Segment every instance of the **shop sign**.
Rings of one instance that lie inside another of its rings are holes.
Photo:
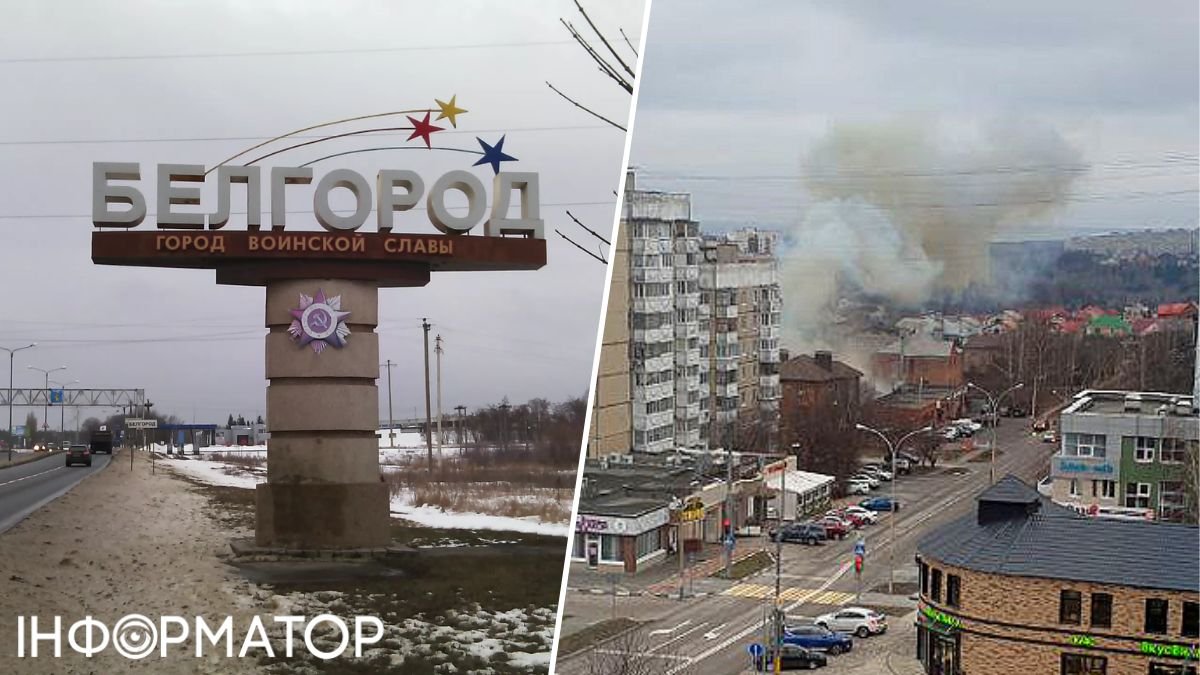
[[[955,629],[961,629],[962,623],[960,619],[924,605],[921,609],[922,614],[929,620],[937,624],[940,624]]]
[[[1139,650],[1144,654],[1161,657],[1169,657],[1193,660],[1198,658],[1198,654],[1196,646],[1183,645],[1178,644],[1156,643],[1145,641],[1139,642]]]
[[[705,508],[703,502],[697,498],[692,498],[686,503],[684,507],[679,513],[679,520],[682,522],[693,522],[705,519]]]
[[[599,533],[621,535],[635,535],[647,532],[668,523],[669,519],[666,507],[632,518],[623,517],[597,516],[580,514],[576,519],[575,531],[583,533]]]
[[[1087,635],[1082,635],[1074,634],[1069,636],[1069,641],[1071,645],[1080,647],[1093,648],[1096,646],[1096,641],[1094,637]]]

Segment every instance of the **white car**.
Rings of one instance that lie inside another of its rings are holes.
[[[859,471],[873,476],[880,480],[885,482],[893,480],[893,474],[889,471],[881,467],[872,465],[861,468]]]
[[[870,484],[865,480],[860,480],[852,478],[847,481],[847,494],[856,495],[864,495],[869,493],[870,489]]]
[[[879,488],[880,482],[878,478],[869,474],[861,473],[851,476],[851,480],[858,480],[867,482],[871,489]]]
[[[871,524],[876,524],[879,518],[878,513],[861,507],[856,505],[849,506],[844,509],[846,513],[855,515],[864,519]]]
[[[883,634],[888,628],[885,616],[872,610],[859,607],[847,607],[836,612],[819,616],[814,620],[814,624],[836,632],[851,633],[861,638],[865,638],[871,635]]]

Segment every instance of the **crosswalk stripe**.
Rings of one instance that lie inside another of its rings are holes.
[[[793,587],[781,589],[780,596],[782,600],[790,602],[803,599],[809,603],[841,606],[851,602],[855,596],[851,592],[829,591],[815,592],[815,589],[808,589]],[[768,585],[745,583],[727,589],[721,594],[733,596],[762,599],[774,595],[774,587]]]

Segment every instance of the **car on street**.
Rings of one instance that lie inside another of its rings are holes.
[[[1055,430],[1050,429],[1043,432],[1041,437],[1042,442],[1047,443],[1053,443],[1057,442],[1057,434]]]
[[[853,478],[848,479],[846,485],[846,493],[850,495],[864,495],[868,494],[870,490],[870,486],[869,482],[863,479],[857,479]]]
[[[921,459],[918,455],[909,452],[905,450],[897,451],[897,458],[906,460],[913,465],[920,465]]]
[[[972,435],[976,432],[983,428],[982,424],[969,418],[961,418],[950,423],[960,429],[960,432],[968,436]]]
[[[1028,413],[1025,409],[1018,406],[1015,406],[1009,409],[1009,416],[1016,418],[1026,417]]]
[[[823,526],[807,523],[788,523],[781,528],[770,532],[769,537],[772,542],[779,541],[786,543],[801,543],[809,545],[819,545],[825,542],[828,538],[826,530]]]
[[[825,528],[826,535],[829,540],[838,539],[845,539],[850,533],[853,528],[852,524],[837,516],[831,516],[827,515],[813,522]]]
[[[834,656],[851,651],[853,647],[853,641],[851,637],[844,633],[835,632],[829,629],[814,625],[792,625],[785,628],[782,640],[785,645],[794,645],[817,651],[823,651]]]
[[[794,644],[783,644],[780,650],[780,665],[782,670],[808,670],[826,666],[828,662],[825,655]],[[772,672],[774,665],[775,653],[773,647],[766,650],[756,663],[756,669],[760,672]]]
[[[868,508],[864,508],[852,503],[852,505],[840,510],[847,515],[852,515],[864,520],[869,525],[875,525],[880,519],[880,515]]]
[[[899,500],[894,501],[887,497],[876,497],[863,500],[858,505],[866,509],[878,512],[885,511],[898,511],[901,507]]]
[[[92,463],[91,453],[87,445],[73,445],[70,446],[66,456],[65,466],[69,467],[76,464],[80,464],[91,467]]]
[[[892,480],[893,476],[891,472],[877,465],[866,465],[860,469],[860,472],[873,476],[882,481],[886,482]]]
[[[891,471],[894,475],[907,474],[911,473],[912,467],[912,463],[907,458],[897,455],[894,466],[891,467]]]
[[[1036,432],[1040,432],[1045,431],[1050,429],[1050,425],[1048,420],[1043,419],[1041,420],[1035,420],[1032,425],[1032,429]]]
[[[836,517],[848,522],[853,528],[858,529],[870,524],[865,517],[858,513],[853,513],[849,512],[844,509],[835,509],[828,512],[826,516],[831,516]]]
[[[945,440],[954,440],[960,437],[960,430],[956,427],[952,426],[948,426],[937,432],[940,437]]]
[[[861,638],[885,633],[888,627],[886,617],[880,613],[863,607],[847,607],[834,612],[819,616],[814,620],[814,624],[838,632],[851,633]]]
[[[879,487],[880,483],[880,479],[870,474],[859,472],[850,477],[853,481],[855,479],[865,481],[871,489],[875,489]]]

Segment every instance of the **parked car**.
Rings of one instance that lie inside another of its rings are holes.
[[[945,440],[956,440],[960,435],[960,430],[956,427],[952,426],[948,426],[937,432],[940,437]]]
[[[951,424],[959,428],[961,433],[964,433],[969,436],[983,428],[982,424],[969,418],[961,418],[952,422]]]
[[[860,472],[865,473],[885,482],[893,480],[893,476],[891,472],[881,467],[874,465],[868,465],[861,468]]]
[[[1043,432],[1041,438],[1042,442],[1047,443],[1054,443],[1058,441],[1056,430],[1050,429]]]
[[[65,466],[69,467],[75,464],[82,464],[90,467],[92,463],[91,453],[87,445],[71,445],[66,455]]]
[[[828,539],[825,527],[809,523],[788,523],[781,528],[770,532],[769,537],[772,542],[779,540],[785,543],[801,543],[809,545],[820,545]]]
[[[848,523],[856,529],[858,529],[868,524],[870,524],[865,517],[858,513],[852,513],[842,509],[829,511],[826,515],[840,518]]]
[[[894,501],[887,497],[876,497],[863,500],[858,505],[866,509],[878,512],[885,511],[897,511],[901,509],[901,504],[898,500]]]
[[[873,610],[859,607],[848,607],[835,612],[819,616],[813,621],[816,625],[839,632],[851,633],[861,638],[886,633],[888,626],[885,616]]]
[[[851,479],[858,479],[867,482],[870,488],[873,489],[878,488],[880,484],[880,480],[876,477],[862,472],[859,472],[852,476]]]
[[[1049,425],[1048,421],[1044,420],[1035,420],[1032,425],[1032,429],[1036,432],[1040,432],[1049,429]]]
[[[850,495],[864,495],[868,494],[870,490],[870,483],[864,479],[855,479],[853,477],[847,480],[847,484],[846,493]]]
[[[898,459],[904,459],[914,465],[920,465],[921,458],[916,454],[905,450],[901,450],[896,453]]]
[[[814,625],[796,625],[786,627],[782,638],[783,644],[800,646],[810,650],[823,651],[835,656],[842,653],[851,651],[853,647],[853,640],[849,635],[832,631],[827,628]]]
[[[851,524],[837,516],[828,516],[828,515],[812,522],[825,528],[826,536],[829,540],[837,539],[845,539],[853,528]]]
[[[1025,409],[1018,406],[1015,406],[1010,409],[1010,416],[1016,418],[1020,418],[1025,417],[1029,414]]]
[[[854,515],[864,519],[868,524],[874,524],[878,522],[878,516],[877,512],[855,505],[844,507],[843,511],[848,515]]]
[[[827,665],[827,659],[825,655],[797,645],[784,643],[780,648],[780,665],[783,670],[815,669]],[[774,666],[775,652],[773,647],[769,647],[756,663],[756,669],[760,672],[771,672]]]

